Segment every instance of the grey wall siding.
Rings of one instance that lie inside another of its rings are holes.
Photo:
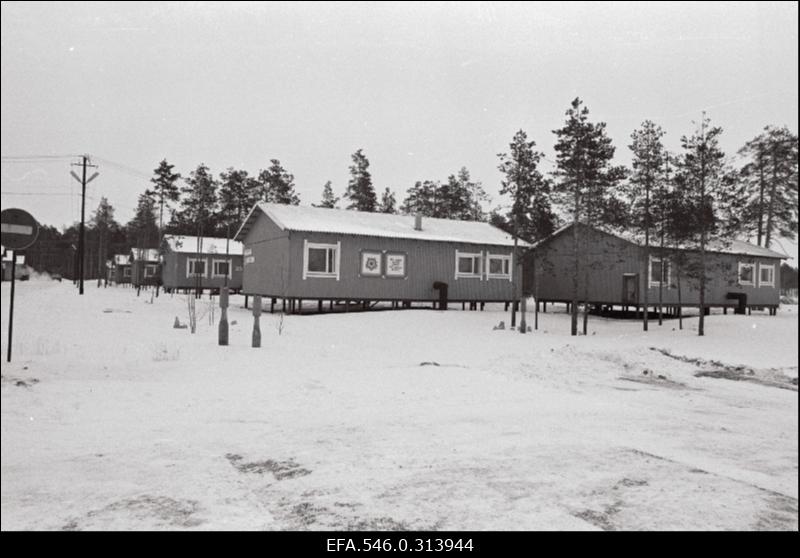
[[[163,286],[167,288],[195,288],[198,284],[195,277],[187,275],[187,262],[189,258],[196,258],[196,255],[169,251],[164,254],[164,261],[161,267]],[[212,260],[219,259],[231,259],[232,275],[228,280],[228,287],[232,289],[242,289],[243,275],[243,257],[238,255],[212,254],[201,254],[200,258],[206,260],[206,275],[200,278],[200,288],[219,288],[225,285],[225,277],[212,277],[213,267]]]
[[[578,296],[581,300],[585,298],[595,301],[621,302],[623,291],[623,277],[627,274],[643,274],[645,270],[641,267],[638,247],[616,237],[594,231],[586,236],[581,229],[579,244],[581,254],[578,276]],[[528,256],[525,260],[525,292],[534,296],[550,300],[570,300],[573,295],[573,280],[575,273],[572,230],[569,230],[536,249],[534,258]]]
[[[639,301],[643,303],[643,290],[648,287],[648,303],[658,303],[659,287],[649,287],[648,262],[644,248],[598,231],[590,231],[586,236],[581,229],[580,243],[583,249],[579,275],[579,299],[614,304],[623,304],[623,278],[625,274],[638,274]],[[546,300],[568,300],[572,299],[574,268],[572,234],[570,230],[537,248],[535,256],[526,258],[525,292]],[[713,305],[736,302],[726,298],[727,293],[746,293],[748,305],[776,305],[779,301],[779,287],[758,286],[738,285],[738,263],[756,263],[756,276],[760,265],[775,265],[775,285],[779,285],[780,259],[713,253],[707,253],[707,269],[706,302]],[[674,251],[666,251],[672,262],[670,272],[670,284],[662,289],[663,304],[678,304],[678,277],[680,273],[681,304],[699,304],[699,285],[686,277],[686,272],[678,269]],[[689,261],[698,260],[700,254],[683,252]],[[651,256],[658,256],[658,248],[651,248]],[[588,272],[588,290],[586,281]]]
[[[247,294],[257,295],[288,296],[290,266],[289,257],[289,233],[282,230],[262,213],[255,221],[243,241],[245,250],[244,261],[243,284],[242,291]]]
[[[292,266],[290,270],[288,296],[304,298],[326,298],[438,300],[438,291],[433,288],[434,281],[448,283],[448,298],[452,300],[511,300],[513,295],[512,283],[507,279],[455,278],[455,258],[456,250],[463,252],[488,252],[505,255],[511,254],[513,248],[451,243],[313,233],[291,232],[290,237],[290,259]],[[334,244],[341,241],[340,278],[303,278],[304,240],[309,242]],[[360,276],[361,254],[362,250],[406,253],[406,278],[364,277]]]
[[[137,286],[154,285],[158,284],[160,276],[160,265],[156,262],[149,262],[135,261],[131,263],[132,285]],[[148,265],[156,265],[156,273],[154,276],[144,277],[144,267]]]
[[[121,266],[117,265],[112,271],[112,279],[115,283],[124,284],[131,283],[131,276],[124,277],[124,269],[130,269],[130,266]]]

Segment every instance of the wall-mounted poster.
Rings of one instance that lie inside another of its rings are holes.
[[[406,277],[406,254],[390,254],[392,253],[386,255],[386,277]]]
[[[361,253],[361,275],[366,276],[381,277],[381,252],[371,252],[365,251]]]

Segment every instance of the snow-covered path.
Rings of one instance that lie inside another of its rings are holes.
[[[681,332],[673,320],[644,334],[639,323],[590,318],[590,336],[569,337],[568,315],[561,313],[540,314],[540,331],[529,335],[491,329],[509,316],[498,306],[479,312],[413,310],[286,317],[279,336],[277,315],[262,316],[262,349],[249,347],[252,319],[239,297],[232,298],[230,347],[216,346],[216,326],[201,318],[197,335],[172,327],[176,315],[186,322],[184,296],[137,297],[132,289],[88,285],[84,298],[68,283],[33,281],[18,284],[13,362],[2,367],[2,529],[797,529],[798,468],[797,307],[782,308],[777,316],[710,316],[705,338],[697,338],[692,318]],[[696,371],[720,368],[691,359],[745,366],[754,382],[695,376]],[[5,361],[8,283],[2,284],[2,352]],[[205,298],[197,307],[204,314],[209,303]]]

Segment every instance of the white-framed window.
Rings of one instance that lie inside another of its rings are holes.
[[[219,278],[227,276],[228,278],[232,278],[231,267],[231,262],[226,259],[212,259],[212,278]]]
[[[389,278],[406,278],[406,269],[407,255],[404,253],[397,253],[387,252],[386,254],[385,269],[385,276]]]
[[[382,252],[366,250],[361,252],[360,265],[360,275],[366,277],[381,277],[382,273]]]
[[[335,278],[339,281],[340,275],[339,271],[340,265],[341,241],[334,244],[330,244],[312,243],[305,240],[304,247],[303,280],[309,277],[316,278]]]
[[[131,278],[132,272],[131,267],[127,266],[125,267],[123,267],[123,277],[129,278],[130,276]]]
[[[759,264],[759,287],[767,286],[774,287],[775,285],[775,268],[774,264]]]
[[[482,278],[482,253],[467,253],[456,250],[455,255],[455,279],[464,278]]]
[[[755,286],[755,264],[751,263],[744,263],[740,262],[738,266],[738,283],[742,285]]]
[[[648,284],[650,288],[657,288],[662,286],[669,289],[671,282],[671,261],[667,258],[663,258],[650,256],[648,270]]]
[[[147,278],[156,276],[157,272],[157,267],[158,266],[150,264],[152,265],[145,265],[144,270],[144,277]]]
[[[499,279],[512,280],[512,255],[499,255],[491,253],[487,255],[487,277],[490,279]]]
[[[204,277],[207,275],[206,264],[206,260],[203,258],[187,258],[187,276],[192,277]]]

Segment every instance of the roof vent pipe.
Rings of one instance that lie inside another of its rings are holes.
[[[414,229],[420,231],[422,230],[422,215],[418,213],[415,216],[415,222]]]

